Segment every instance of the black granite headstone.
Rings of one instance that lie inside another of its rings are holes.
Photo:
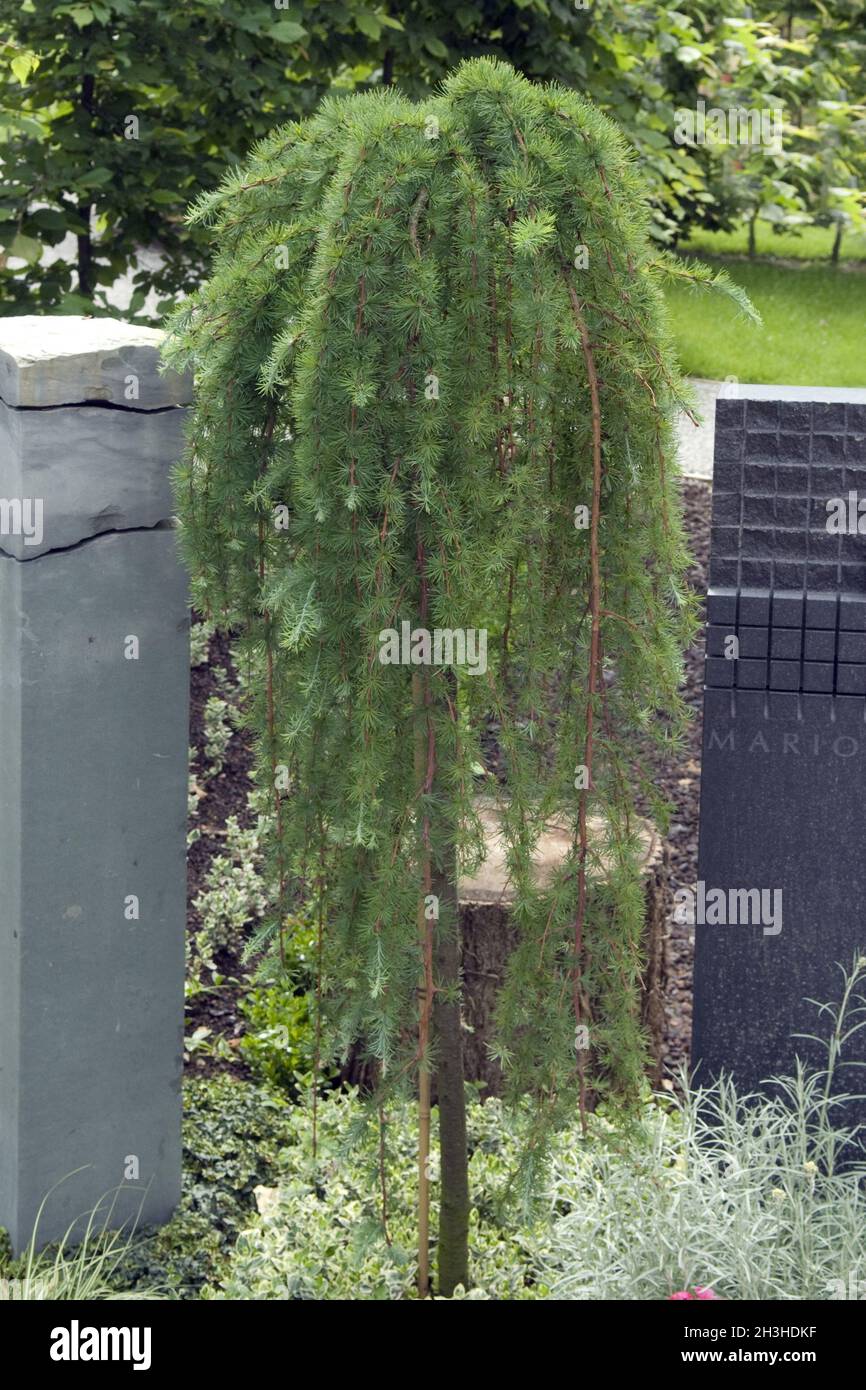
[[[699,875],[696,897],[694,1017],[692,1063],[701,1082],[726,1071],[743,1090],[756,1089],[768,1076],[793,1073],[796,1057],[821,1066],[826,1054],[793,1034],[822,1032],[815,1008],[804,999],[837,1000],[842,981],[837,965],[866,952],[866,536],[857,530],[857,498],[866,500],[866,391],[739,387],[738,397],[717,402],[704,714]],[[844,1090],[866,1090],[866,1072],[857,1068],[839,1079]],[[827,529],[841,499],[855,529]],[[845,1055],[866,1062],[865,1031],[851,1042]],[[844,1122],[866,1121],[866,1109],[856,1108]]]

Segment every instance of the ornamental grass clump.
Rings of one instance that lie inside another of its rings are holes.
[[[693,1296],[743,1300],[861,1300],[866,1294],[866,1147],[858,1126],[850,1123],[850,1112],[862,1099],[862,1064],[850,1057],[852,1038],[866,1026],[866,960],[856,958],[843,972],[840,1000],[818,1005],[818,1031],[811,1037],[827,1051],[822,1067],[806,1066],[798,1058],[791,1074],[768,1082],[761,1095],[745,1095],[725,1076],[706,1088],[690,1089],[683,1077],[682,1098],[656,1108],[647,1126],[648,1145],[625,1154],[618,1142],[597,1146],[582,1162],[567,1153],[555,1162],[548,1197],[558,1214],[539,1276],[556,1299],[637,1300],[693,1291]]]
[[[478,790],[499,801],[519,939],[499,1002],[497,1047],[511,1097],[532,1095],[538,1124],[527,1150],[529,1179],[556,1124],[588,1107],[589,1088],[628,1103],[640,1090],[645,1055],[637,1005],[642,908],[634,795],[653,786],[634,761],[639,748],[673,745],[681,731],[680,653],[692,630],[674,457],[673,413],[687,403],[666,336],[660,281],[667,274],[709,278],[663,260],[651,244],[640,178],[616,128],[574,91],[533,85],[498,61],[464,63],[437,94],[415,104],[391,90],[326,101],[314,118],[280,128],[191,213],[214,230],[213,275],[174,317],[168,360],[196,371],[197,403],[176,490],[196,602],[208,619],[241,630],[260,782],[271,790],[269,862],[275,890],[260,944],[272,944],[278,971],[298,885],[316,904],[317,1046],[364,1052],[379,1078],[373,1102],[383,1115],[393,1094],[415,1085],[419,1099],[419,1289],[428,1291],[430,1085],[438,1095],[442,1185],[437,1257],[440,1292],[467,1283],[468,1186],[461,1039],[457,882],[484,854]],[[531,856],[542,824],[554,813],[572,825],[571,850],[550,883],[536,883]],[[498,776],[484,766],[489,730],[496,729]],[[590,814],[603,816],[604,834],[590,839]]]

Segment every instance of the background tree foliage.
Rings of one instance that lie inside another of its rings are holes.
[[[312,112],[337,71],[347,71],[367,54],[375,36],[392,21],[357,0],[327,0],[288,11],[261,0],[195,0],[166,5],[163,0],[95,0],[88,4],[55,4],[50,0],[1,0],[2,73],[0,77],[0,241],[7,254],[27,262],[23,272],[0,271],[0,294],[9,309],[85,311],[122,272],[136,269],[138,248],[158,243],[160,267],[138,270],[132,312],[140,309],[150,286],[168,300],[194,280],[204,261],[203,241],[182,219],[186,205],[280,121]],[[76,239],[75,247],[47,266],[39,263],[40,246],[57,247],[70,232]],[[138,130],[130,139],[129,117],[137,118]]]
[[[47,0],[0,0],[0,249],[0,301],[8,312],[105,306],[104,290],[125,270],[137,271],[131,313],[141,313],[149,288],[160,297],[157,313],[198,279],[207,250],[198,229],[183,225],[182,210],[274,125],[310,113],[327,90],[394,83],[413,98],[431,91],[460,58],[489,55],[507,60],[535,81],[559,81],[585,94],[616,120],[638,151],[653,210],[652,235],[673,244],[696,225],[728,228],[743,217],[785,227],[815,220],[843,231],[863,210],[865,8],[859,0],[780,5],[730,0],[722,12],[704,0],[683,0],[679,5],[631,0],[589,0],[585,8],[564,0],[469,0],[450,6],[434,0],[323,0],[190,0],[170,6],[159,0],[106,0],[56,5]],[[676,111],[693,107],[701,95],[709,106],[785,107],[785,150],[773,156],[763,147],[735,150],[676,142]],[[147,266],[137,263],[141,247],[159,252]],[[56,248],[49,265],[39,258],[43,247]],[[130,115],[138,119],[137,138],[128,138]]]
[[[760,219],[781,230],[808,224],[836,227],[833,260],[838,259],[843,231],[863,219],[866,167],[866,87],[863,72],[866,55],[866,8],[859,0],[789,6],[782,13],[766,2],[753,8],[756,20],[726,19],[728,61],[716,84],[704,87],[710,104],[727,109],[761,107],[782,112],[783,149],[777,152],[762,145],[743,147],[718,145],[705,147],[708,185],[714,199],[704,220],[707,228],[728,230],[741,219],[749,223],[750,253],[754,254],[755,223]]]

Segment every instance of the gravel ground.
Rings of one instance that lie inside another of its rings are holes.
[[[669,835],[671,892],[694,885],[697,879],[704,637],[702,629],[685,655],[685,699],[693,711],[686,748],[681,758],[660,770],[660,784],[673,807]],[[693,927],[669,921],[669,956],[666,1013],[667,1020],[665,1066],[674,1073],[689,1057],[692,1005]],[[687,479],[682,482],[685,519],[693,556],[688,578],[691,585],[703,598],[706,592],[711,491],[709,483]]]

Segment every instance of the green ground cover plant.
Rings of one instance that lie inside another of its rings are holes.
[[[497,1101],[469,1105],[469,1134],[474,1201],[470,1235],[474,1299],[664,1300],[680,1290],[709,1287],[720,1298],[742,1300],[837,1300],[860,1297],[866,1286],[866,1165],[863,1144],[840,1116],[847,1090],[832,1091],[841,1076],[856,1090],[860,1073],[848,1067],[846,1050],[854,1033],[866,1024],[866,961],[860,960],[842,974],[839,1001],[816,1008],[816,1029],[827,1050],[826,1065],[779,1079],[771,1095],[741,1096],[729,1080],[694,1091],[685,1082],[680,1094],[648,1099],[629,1139],[603,1114],[593,1116],[587,1134],[576,1123],[556,1138],[548,1181],[529,1213],[521,1207],[515,1182],[528,1115],[505,1111]],[[310,1108],[292,1110],[290,1142],[280,1155],[280,1181],[260,1201],[261,1213],[239,1239],[224,1279],[204,1296],[269,1299],[407,1298],[413,1295],[411,1176],[417,1118],[410,1107],[391,1113],[383,1138],[352,1096],[334,1094],[320,1108],[321,1143],[318,1161],[312,1159]]]
[[[473,1287],[455,1287],[453,1298],[476,1300],[656,1300],[699,1287],[727,1300],[859,1300],[866,1288],[866,1161],[862,1139],[846,1126],[840,1111],[860,1074],[849,1066],[849,1039],[866,1024],[866,959],[841,969],[839,998],[816,1006],[815,1035],[826,1048],[826,1063],[777,1080],[769,1094],[743,1097],[728,1080],[698,1089],[644,1096],[629,1135],[601,1108],[584,1128],[576,1121],[555,1136],[544,1184],[525,1202],[519,1180],[522,1150],[532,1127],[532,1109],[469,1099],[467,1114],[473,1202],[469,1234]],[[75,1250],[28,1251],[16,1262],[0,1247],[0,1300],[137,1297],[276,1300],[403,1300],[416,1295],[413,1174],[417,1148],[418,1110],[408,1101],[391,1108],[384,1123],[352,1090],[333,1090],[317,1102],[289,1103],[280,1091],[223,1075],[185,1086],[184,1189],[180,1211],[158,1231],[112,1233],[103,1241],[95,1214],[91,1239]],[[434,1205],[442,1176],[433,1164]]]

